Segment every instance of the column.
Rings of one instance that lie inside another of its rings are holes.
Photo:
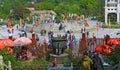
[[[4,56],[0,55],[0,70],[4,70],[4,66],[3,57]]]
[[[35,44],[36,44],[36,42],[35,33],[33,31],[32,36],[32,43]]]
[[[108,24],[107,20],[108,16],[108,14],[105,10],[105,24]]]
[[[119,23],[120,21],[120,13],[118,11],[117,13],[117,23]]]
[[[108,0],[105,0],[105,24],[108,24],[107,19],[108,15],[108,11],[107,8],[108,10],[107,5]]]
[[[120,21],[120,8],[119,10],[120,4],[119,5],[120,1],[120,0],[118,0],[117,9],[117,23],[119,23]]]
[[[105,0],[105,7],[107,7],[107,2],[109,1]]]

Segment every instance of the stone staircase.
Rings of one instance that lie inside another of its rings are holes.
[[[56,66],[60,67],[64,67],[64,64],[59,64]]]
[[[80,24],[76,22],[72,23],[68,22],[64,22],[63,24],[62,22],[63,27],[64,27],[66,28],[60,31],[59,30],[59,25],[61,24],[51,23],[46,23],[35,26],[34,27],[34,31],[38,33],[41,33],[39,32],[43,29],[47,30],[47,32],[51,30],[56,33],[57,32],[63,33],[68,30],[75,32],[80,32],[81,28],[84,28],[84,25],[82,24]],[[34,26],[30,25],[27,27],[31,28]]]

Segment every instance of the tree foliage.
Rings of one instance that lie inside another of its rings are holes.
[[[115,53],[110,55],[106,58],[109,63],[116,64],[120,61],[120,46],[116,46],[115,50],[113,52]]]
[[[24,18],[24,16],[26,13],[30,13],[31,12],[24,7],[22,6],[16,6],[13,10],[13,14],[12,12],[13,16],[17,19],[22,18]]]
[[[0,10],[0,17],[8,17],[8,14],[10,14],[10,10],[13,9],[17,8],[15,7],[23,6],[24,8],[29,7],[33,7],[37,10],[53,10],[58,13],[75,13],[80,15],[83,14],[87,16],[95,16],[93,15],[98,16],[103,16],[104,8],[104,0],[12,0],[13,1],[9,0],[0,0],[0,5],[1,3]],[[31,2],[35,1],[33,2],[35,2],[35,4],[31,4]]]

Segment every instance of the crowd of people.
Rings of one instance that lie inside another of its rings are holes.
[[[88,51],[84,53],[83,56],[83,61],[82,66],[83,64],[83,69],[81,70],[104,70],[103,62],[104,62],[101,55],[103,54],[101,54],[96,52],[92,52]]]

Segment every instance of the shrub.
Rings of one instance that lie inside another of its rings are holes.
[[[120,46],[116,46],[115,50],[114,51],[113,50],[114,54],[112,54],[105,58],[106,61],[108,61],[108,63],[112,63],[113,65],[118,63],[120,60]]]

